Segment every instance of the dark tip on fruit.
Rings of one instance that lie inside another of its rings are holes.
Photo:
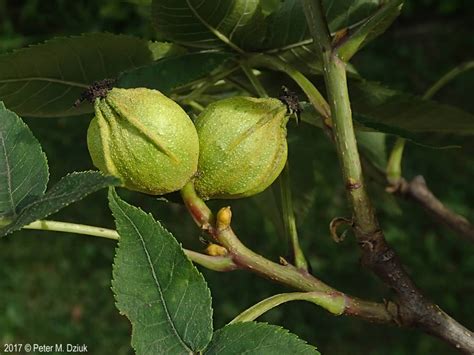
[[[302,111],[303,111],[298,98],[297,94],[294,92],[289,90],[286,86],[282,86],[281,88],[281,92],[279,96],[279,100],[283,102],[286,106],[287,108],[287,112],[290,114],[295,114],[298,123],[300,120],[300,115]]]
[[[86,101],[92,104],[97,98],[101,98],[101,99],[106,97],[108,92],[112,89],[116,81],[115,79],[104,79],[102,80],[96,81],[83,92],[81,94],[79,98],[75,102],[73,106],[75,107],[79,106],[82,102]]]

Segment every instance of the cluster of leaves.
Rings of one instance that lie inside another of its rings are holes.
[[[39,144],[14,112],[26,117],[55,117],[76,116],[93,111],[87,103],[76,108],[71,105],[92,82],[106,78],[116,78],[119,87],[146,87],[158,89],[186,105],[193,101],[204,104],[224,96],[255,93],[239,66],[260,52],[284,62],[300,71],[315,83],[321,83],[321,65],[319,51],[311,39],[304,18],[302,0],[229,1],[155,0],[152,5],[154,25],[160,37],[168,42],[153,42],[129,36],[101,33],[56,39],[4,55],[0,57],[0,98],[8,108],[0,107],[2,126],[0,132],[0,176],[3,180],[0,186],[0,234],[5,235],[46,216],[98,189],[118,183],[115,179],[92,172],[70,174],[45,193],[48,177],[46,160]],[[164,350],[223,352],[224,343],[230,353],[238,352],[238,345],[262,354],[262,350],[250,342],[265,337],[265,351],[280,350],[285,346],[293,351],[315,353],[314,349],[276,327],[253,323],[225,327],[212,335],[210,297],[203,279],[186,259],[176,241],[151,217],[123,202],[112,191],[110,202],[121,238],[114,268],[114,287],[119,309],[129,317],[134,327],[133,345],[140,352]],[[459,109],[402,93],[363,79],[352,68],[351,99],[359,130],[392,134],[424,144],[432,144],[432,134],[464,135],[474,133],[474,116]],[[382,33],[398,15],[402,1],[328,1],[324,2],[330,27],[340,56],[347,61],[367,43]],[[385,161],[383,143],[384,135],[370,136],[361,134],[360,139],[375,167],[383,167]],[[267,92],[274,93],[288,80],[269,68],[259,67]],[[306,190],[298,190],[296,207],[302,217],[307,210],[308,199],[314,186],[308,186]],[[320,126],[317,114],[308,107],[303,117],[304,122]],[[279,343],[278,339],[287,341],[286,345]],[[236,342],[236,334],[242,337]]]
[[[180,353],[203,352],[209,354],[232,354],[244,351],[251,353],[273,352],[281,350],[290,352],[295,351],[302,354],[318,354],[316,350],[282,328],[261,323],[250,323],[230,325],[212,334],[212,320],[211,296],[203,277],[186,257],[175,238],[150,216],[120,200],[113,189],[109,191],[110,207],[116,220],[117,228],[121,237],[115,260],[113,288],[116,295],[118,309],[129,318],[134,326],[132,344],[138,353]],[[3,153],[1,173],[5,180],[0,191],[1,235],[6,235],[38,219],[43,218],[99,189],[119,183],[118,179],[101,175],[97,172],[74,173],[66,176],[45,194],[48,175],[46,159],[39,143],[28,128],[15,113],[5,109],[2,104],[0,114],[4,130],[0,131]]]

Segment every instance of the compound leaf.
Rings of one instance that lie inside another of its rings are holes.
[[[132,324],[132,345],[138,354],[188,354],[200,352],[206,347],[212,337],[212,313],[210,292],[203,277],[184,254],[179,244],[169,232],[150,215],[137,208],[130,205],[120,199],[114,190],[109,190],[109,204],[115,218],[120,239],[114,262],[112,286],[120,312],[128,317]]]
[[[9,221],[9,224],[0,229],[0,236],[4,236],[19,229],[28,224],[39,219],[42,219],[56,212],[72,203],[80,200],[89,194],[111,185],[117,185],[121,182],[117,178],[103,175],[99,172],[95,171],[86,171],[84,172],[76,172],[69,174],[64,177],[54,186],[45,193],[45,194],[22,209],[13,220]]]
[[[73,105],[83,91],[95,81],[107,78],[114,78],[122,71],[149,63],[153,60],[157,50],[161,54],[169,49],[150,44],[148,41],[130,36],[116,35],[105,33],[95,33],[79,36],[55,38],[44,43],[17,50],[0,56],[0,97],[10,109],[23,116],[36,117],[55,117],[72,116],[92,112],[92,105],[84,104],[74,108]]]

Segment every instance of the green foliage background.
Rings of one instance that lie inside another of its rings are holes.
[[[86,344],[92,354],[131,354],[129,321],[115,309],[110,283],[114,242],[97,238],[36,231],[21,231],[1,241],[0,253],[0,343]],[[474,58],[474,37],[472,33],[474,3],[460,0],[415,0],[407,2],[401,16],[385,34],[354,57],[353,63],[365,77],[416,94],[421,94],[442,74],[460,62]],[[382,188],[372,191],[388,239],[400,253],[407,267],[421,288],[447,311],[469,328],[474,328],[474,282],[474,247],[433,222],[420,208],[407,201],[398,201],[398,206],[388,200]],[[350,237],[342,244],[334,244],[328,234],[328,224],[332,217],[346,214],[345,200],[335,152],[320,130],[290,126],[290,158],[295,172],[309,165],[301,159],[312,155],[313,177],[316,184],[315,202],[305,219],[300,222],[301,241],[316,275],[343,291],[372,299],[380,299],[390,295],[384,287],[359,265],[357,245]],[[56,36],[96,31],[131,34],[153,38],[146,0],[84,2],[27,0],[23,1],[0,0],[0,51],[4,52]],[[327,354],[450,354],[452,350],[440,342],[414,331],[370,324],[354,319],[333,316],[311,304],[295,303],[283,306],[267,314],[261,320],[283,325]],[[474,221],[474,188],[471,182],[474,177],[474,143],[467,140],[463,149],[432,150],[409,144],[403,169],[407,178],[422,173],[432,190],[451,208]],[[67,172],[92,168],[86,145],[85,136],[90,117],[25,120],[42,145],[48,157],[52,184]],[[221,327],[242,310],[262,299],[285,289],[248,273],[238,272],[220,274],[203,270],[212,292],[216,327]],[[232,202],[237,234],[251,247],[273,259],[286,254],[285,243],[252,199]],[[200,249],[204,247],[198,242],[199,233],[181,205],[163,203],[148,196],[121,192],[127,200],[153,213],[186,247]],[[105,191],[101,191],[59,212],[54,219],[114,228],[107,204]],[[474,71],[470,71],[441,91],[435,99],[474,112]]]

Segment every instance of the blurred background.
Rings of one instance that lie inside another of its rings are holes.
[[[128,320],[118,314],[110,287],[111,271],[115,242],[98,238],[30,230],[18,232],[2,240],[0,246],[0,343],[86,344],[90,354],[129,354],[131,329]],[[406,2],[401,16],[385,34],[354,57],[353,63],[364,77],[419,96],[445,72],[462,62],[474,59],[474,2],[466,0],[414,0]],[[317,276],[344,292],[374,300],[392,297],[383,285],[359,265],[359,249],[352,237],[336,245],[328,235],[328,223],[335,216],[348,215],[335,151],[319,129],[292,125],[289,129],[290,161],[294,176],[305,175],[315,186],[305,191],[308,201],[304,215],[298,222],[302,245]],[[400,254],[407,268],[422,290],[450,314],[470,329],[474,329],[474,246],[431,220],[420,208],[409,201],[390,198],[381,186],[374,186],[372,193],[387,238]],[[141,0],[126,1],[112,0],[93,1],[39,0],[16,1],[0,0],[0,53],[58,36],[100,31],[131,34],[153,39],[154,35],[149,20],[149,1]],[[284,326],[316,346],[325,354],[450,354],[454,351],[441,342],[417,331],[377,325],[345,317],[335,317],[308,303],[290,303],[270,312],[259,320]],[[412,144],[407,145],[404,163],[404,175],[409,178],[422,173],[435,194],[452,209],[474,222],[474,143],[467,138],[462,149],[429,149]],[[62,119],[25,119],[47,154],[50,168],[50,186],[68,172],[93,168],[87,152],[85,136],[90,117],[73,117]],[[271,295],[287,289],[244,272],[218,273],[202,270],[212,290],[216,328],[222,326],[242,310]],[[232,202],[235,228],[244,243],[273,260],[286,253],[286,243],[270,221],[265,218],[254,198]],[[199,233],[181,205],[163,202],[154,198],[121,190],[119,194],[130,202],[152,212],[186,247],[200,250]],[[103,190],[63,210],[50,219],[67,221],[114,228]],[[434,98],[474,113],[474,70],[453,81]],[[391,147],[394,138],[388,137],[387,148]]]

